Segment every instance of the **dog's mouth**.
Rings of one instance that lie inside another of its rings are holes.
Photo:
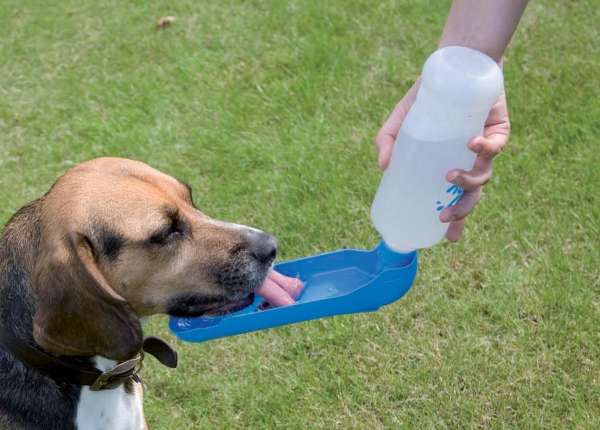
[[[209,309],[202,314],[205,316],[212,316],[210,317],[225,315],[236,312],[248,306],[254,302],[255,296],[253,292],[247,296],[241,299],[236,300],[232,301],[227,301],[220,305],[218,305]]]
[[[167,313],[172,316],[181,317],[192,317],[207,316],[212,317],[225,315],[236,312],[248,306],[253,303],[255,297],[254,293],[251,293],[239,299],[213,298],[208,298],[204,296],[196,295],[192,295],[178,298],[174,300],[169,308]]]

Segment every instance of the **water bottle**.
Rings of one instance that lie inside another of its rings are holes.
[[[387,246],[398,252],[407,252],[432,246],[442,240],[446,233],[449,224],[440,222],[439,215],[442,210],[457,203],[463,194],[463,189],[445,180],[446,173],[454,169],[470,170],[473,166],[476,155],[467,148],[468,141],[481,133],[490,110],[502,91],[503,81],[502,71],[494,60],[479,51],[464,47],[452,46],[439,49],[428,58],[423,68],[420,86],[414,103],[405,118],[396,140],[388,167],[385,171],[371,209],[371,219]]]

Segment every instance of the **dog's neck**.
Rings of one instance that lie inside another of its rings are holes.
[[[10,219],[0,237],[0,328],[15,337],[21,339],[33,342],[32,321],[34,310],[34,300],[30,288],[31,274],[40,240],[40,200],[36,200],[21,209]]]

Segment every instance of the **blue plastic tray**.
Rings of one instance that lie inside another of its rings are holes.
[[[252,304],[242,310],[224,316],[187,318],[171,317],[169,324],[171,330],[178,338],[190,342],[201,342],[217,338],[239,334],[336,315],[376,311],[381,307],[399,299],[411,288],[417,273],[417,253],[403,254],[394,252],[382,242],[372,250],[342,250],[285,262],[275,266],[276,270],[285,275],[299,278],[306,284],[303,291],[295,304],[278,308],[258,309],[263,300],[259,295]]]

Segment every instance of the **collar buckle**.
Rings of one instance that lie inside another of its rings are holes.
[[[123,384],[127,380],[137,375],[142,368],[143,354],[142,352],[135,357],[124,362],[119,363],[109,370],[102,372],[90,387],[90,390],[97,391],[109,389],[113,389]]]

